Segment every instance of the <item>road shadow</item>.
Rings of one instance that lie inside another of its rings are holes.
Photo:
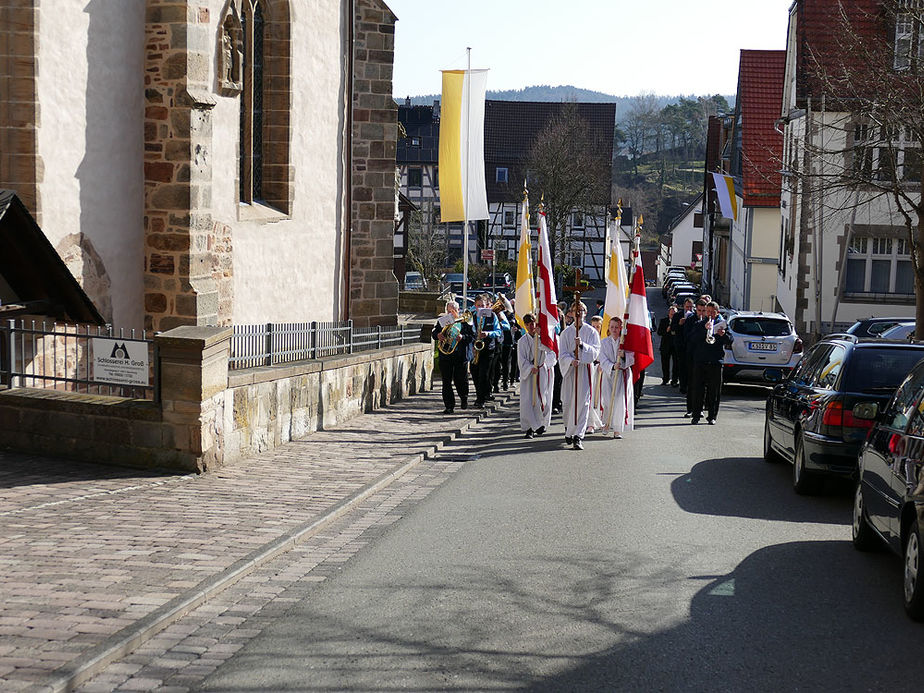
[[[205,691],[456,690],[598,691],[852,691],[914,689],[924,629],[905,618],[900,599],[901,563],[884,554],[857,554],[848,542],[809,541],[774,545],[754,552],[727,574],[692,574],[682,566],[654,565],[635,553],[592,554],[574,561],[539,553],[520,560],[517,572],[489,570],[458,564],[451,576],[415,578],[408,582],[382,578],[319,588],[338,591],[334,601],[299,585],[288,594],[296,604],[266,618],[266,630],[196,689]],[[688,603],[676,597],[678,591],[693,594]]]
[[[671,492],[679,507],[689,513],[792,522],[803,522],[847,525],[851,522],[852,496],[850,482],[830,485],[830,492],[820,496],[806,497],[796,495],[791,486],[791,466],[786,464],[769,464],[761,458],[747,457],[729,457],[702,461],[695,465],[690,472],[677,477],[671,484]]]

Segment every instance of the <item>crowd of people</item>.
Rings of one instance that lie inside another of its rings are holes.
[[[727,330],[727,323],[721,315],[719,305],[706,294],[695,302],[687,298],[682,307],[670,305],[667,316],[659,322],[657,332],[660,337],[660,352],[662,368],[662,384],[678,388],[680,394],[686,397],[686,411],[684,416],[691,419],[691,424],[698,424],[705,413],[707,424],[714,424],[717,419],[721,397],[722,369],[725,348],[732,343],[732,336]]]
[[[585,434],[598,432],[619,439],[624,431],[633,429],[635,404],[641,393],[632,383],[632,355],[621,350],[622,319],[612,318],[602,339],[603,318],[597,314],[587,321],[587,306],[578,300],[570,308],[563,302],[559,304],[560,322],[555,331],[555,349],[539,340],[537,317],[529,312],[522,317],[525,330],[521,329],[509,300],[500,295],[495,301],[489,294],[480,294],[470,314],[461,314],[458,303],[450,300],[432,331],[432,337],[438,344],[444,414],[454,414],[457,396],[461,409],[469,408],[469,373],[475,390],[474,406],[478,409],[517,379],[520,384],[520,424],[526,438],[542,436],[549,428],[553,414],[561,414],[565,427],[565,444],[582,451]],[[602,313],[602,301],[598,301],[597,310]]]

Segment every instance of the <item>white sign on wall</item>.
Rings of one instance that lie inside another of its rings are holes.
[[[141,341],[132,341],[127,339],[113,338],[92,338],[93,360],[93,381],[116,384],[149,386],[149,372],[148,343]]]

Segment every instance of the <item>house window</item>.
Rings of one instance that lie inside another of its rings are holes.
[[[515,212],[512,210],[504,210],[504,226],[511,227],[515,225]]]
[[[418,168],[409,168],[408,173],[408,187],[413,188],[418,188],[422,186],[422,169]]]
[[[914,277],[906,239],[864,236],[858,236],[853,238],[848,249],[845,280],[845,293],[914,294]]]
[[[573,228],[584,228],[585,224],[584,216],[582,212],[573,212],[572,215],[572,224],[571,224]]]
[[[287,213],[290,206],[291,192],[289,164],[289,133],[290,89],[288,2],[268,3],[264,0],[232,0],[228,5],[228,15],[240,16],[240,75],[243,88],[240,95],[239,170],[239,202],[246,204],[261,202]],[[267,149],[273,153],[271,162],[264,156]],[[233,54],[231,77],[234,68]]]
[[[924,59],[924,44],[921,40],[921,23],[919,15],[911,13],[899,13],[896,18],[894,49],[894,70],[905,70],[911,68],[914,61],[916,63]]]
[[[504,167],[497,167],[496,172],[495,183],[508,183],[508,168]]]
[[[411,146],[419,147],[420,145],[420,138],[418,137],[411,137],[411,138],[410,142]]]
[[[919,182],[921,174],[921,151],[919,143],[912,138],[910,131],[900,127],[888,125],[875,126],[865,123],[856,123],[854,127],[853,160],[852,166],[854,175],[861,180],[880,180],[894,182]]]

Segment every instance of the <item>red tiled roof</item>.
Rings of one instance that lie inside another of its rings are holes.
[[[774,128],[774,124],[781,114],[784,71],[786,54],[784,50],[742,50],[740,56],[737,104],[740,113],[742,194],[745,206],[779,207],[781,179],[782,137]]]

